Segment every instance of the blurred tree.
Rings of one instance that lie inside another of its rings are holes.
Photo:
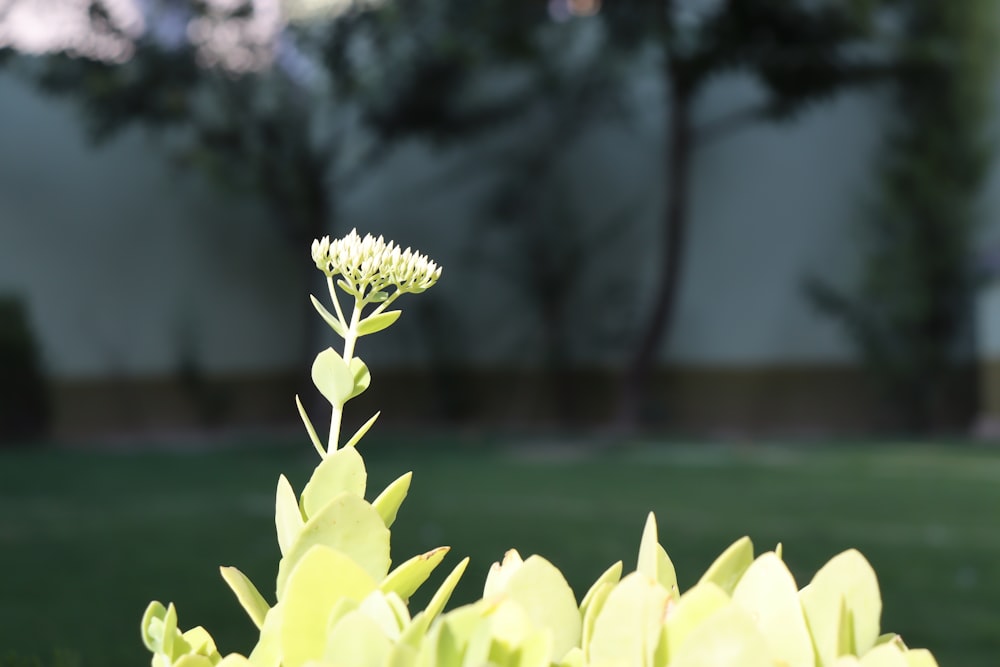
[[[878,0],[854,0],[850,2],[813,2],[806,0],[669,0],[662,2],[635,0],[605,3],[600,13],[619,48],[653,47],[659,54],[666,109],[665,182],[666,207],[659,239],[661,261],[649,315],[626,372],[620,396],[618,424],[628,429],[637,425],[645,401],[647,377],[655,367],[673,323],[681,283],[690,213],[689,184],[692,161],[698,147],[750,122],[785,120],[846,87],[878,80],[889,70],[872,40]],[[695,105],[708,83],[721,74],[746,72],[760,83],[764,95],[760,101],[699,125],[694,114]],[[576,5],[585,0],[563,0]]]
[[[859,284],[846,292],[814,278],[806,285],[817,306],[841,323],[907,430],[922,432],[954,419],[956,403],[966,410],[973,409],[974,379],[962,371],[971,357],[972,300],[976,282],[973,248],[981,218],[977,211],[978,197],[992,159],[994,144],[992,132],[998,32],[996,4],[990,0],[944,3],[933,0],[910,0],[900,5],[902,39],[899,57],[904,65],[893,89],[892,115],[879,169],[880,185],[858,230],[865,258]]]

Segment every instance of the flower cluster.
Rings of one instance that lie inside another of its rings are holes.
[[[399,293],[419,293],[432,286],[441,275],[441,268],[425,256],[408,248],[403,250],[392,241],[386,243],[382,236],[376,238],[367,233],[362,239],[355,229],[346,236],[332,241],[328,236],[313,241],[311,251],[312,257],[317,267],[328,277],[343,276],[346,290],[361,297],[371,293],[377,293],[390,286],[395,286]]]

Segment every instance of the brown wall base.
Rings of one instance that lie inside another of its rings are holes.
[[[899,422],[888,413],[869,379],[858,368],[817,364],[813,366],[742,368],[681,367],[662,371],[654,376],[645,416],[648,425],[679,434],[719,436],[740,434],[825,435],[864,434],[899,430]],[[586,428],[608,426],[613,418],[617,378],[605,371],[574,371],[549,380],[536,373],[493,370],[430,372],[376,369],[372,388],[349,405],[349,416],[361,422],[377,410],[382,410],[382,424],[428,426],[469,423],[498,428],[567,425]],[[53,389],[56,408],[55,435],[64,438],[84,438],[111,434],[222,428],[249,429],[294,426],[298,421],[292,397],[298,390],[305,398],[315,395],[307,380],[287,373],[223,377],[196,384],[160,378],[62,382]],[[954,397],[954,404],[943,406],[937,422],[961,432],[970,426],[975,413],[971,391]],[[319,409],[317,427],[326,421],[325,410]],[[1000,362],[989,371],[1000,377]]]

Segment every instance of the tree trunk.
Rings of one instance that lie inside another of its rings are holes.
[[[668,61],[665,75],[671,111],[667,134],[665,195],[666,203],[661,251],[662,258],[651,315],[644,328],[640,342],[626,371],[620,393],[616,424],[623,430],[633,430],[639,426],[648,388],[649,377],[673,323],[681,280],[689,214],[689,183],[693,149],[692,112],[694,88],[679,81],[672,62]]]

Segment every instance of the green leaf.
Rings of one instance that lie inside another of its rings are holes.
[[[363,460],[356,448],[341,448],[328,455],[315,469],[309,481],[303,489],[301,500],[303,514],[308,519],[322,510],[324,506],[342,493],[348,493],[363,498],[366,490],[367,474]]]
[[[260,634],[260,639],[250,654],[249,659],[253,667],[280,667],[281,659],[281,632],[283,621],[282,605],[279,601],[266,615]]]
[[[749,537],[744,537],[731,545],[717,558],[700,579],[699,583],[706,582],[712,582],[721,588],[726,594],[731,595],[740,579],[753,561],[753,545]]]
[[[361,321],[358,326],[358,336],[362,336],[372,334],[383,330],[387,328],[397,321],[401,314],[399,309],[394,311],[389,311],[373,315]]]
[[[649,665],[659,640],[662,623],[668,606],[671,602],[671,595],[660,583],[640,572],[635,572],[625,577],[608,595],[595,621],[588,649],[588,656],[591,664]]]
[[[449,547],[439,547],[433,550],[413,557],[398,566],[380,583],[379,588],[386,593],[393,592],[404,600],[408,600],[413,594],[429,577],[434,570],[438,566],[450,549]]]
[[[315,546],[320,545],[334,549],[352,560],[375,581],[381,581],[388,571],[390,562],[389,551],[389,532],[378,513],[363,499],[349,492],[344,492],[325,505],[317,514],[309,518],[287,555],[280,560],[277,578],[277,600],[282,600],[288,577],[302,558]]]
[[[346,324],[340,321],[339,318],[329,312],[315,296],[311,295],[309,296],[314,307],[326,323],[342,338],[346,338]]]
[[[282,474],[279,478],[276,495],[275,523],[280,552],[283,556],[287,554],[305,522],[294,492],[286,477]]]
[[[580,642],[582,626],[581,615],[573,592],[560,570],[542,556],[532,555],[516,570],[503,587],[507,598],[516,602],[528,617],[530,627],[548,630],[552,640],[551,652],[546,663],[556,661]]]
[[[355,357],[350,360],[349,368],[352,374],[353,380],[353,388],[349,398],[355,397],[361,394],[370,386],[371,376],[368,367],[359,357]]]
[[[766,640],[761,634],[747,612],[735,605],[730,605],[713,615],[692,632],[683,646],[671,655],[670,667],[774,667],[777,663],[771,658]]]
[[[908,667],[938,667],[938,664],[930,652],[925,649],[913,649],[906,651],[904,655],[906,659]]]
[[[207,656],[193,654],[189,654],[180,657],[173,663],[173,667],[214,667],[212,662]]]
[[[674,607],[668,611],[665,628],[668,657],[677,653],[692,633],[714,614],[731,603],[729,596],[712,581],[697,584],[681,596]]]
[[[815,660],[813,645],[800,602],[796,583],[793,576],[784,563],[774,552],[768,552],[757,558],[746,571],[733,592],[732,600],[750,614],[771,648],[771,654],[778,662],[792,666],[813,665]]]
[[[582,600],[580,607],[581,614],[585,614],[588,607],[596,591],[600,585],[604,583],[617,584],[620,580],[623,567],[622,561],[618,561],[602,573],[600,576],[590,588]]]
[[[652,579],[659,581],[668,591],[676,592],[677,588],[676,574],[674,566],[663,548],[658,542],[658,534],[655,516],[651,511],[647,517],[640,545],[637,570]]]
[[[324,662],[334,665],[349,665],[353,667],[383,667],[392,647],[390,640],[382,631],[376,622],[360,611],[353,611],[342,618],[328,633],[326,649],[323,656]]]
[[[325,448],[305,410],[298,395],[295,398],[297,408],[301,419],[314,446],[322,458],[326,456]]]
[[[380,415],[380,412],[376,412],[365,424],[361,426],[344,446],[346,448],[351,447],[355,447],[360,440],[370,429],[374,424]]]
[[[322,395],[335,407],[341,407],[351,397],[355,387],[355,380],[351,370],[341,356],[332,348],[328,348],[318,354],[312,366],[311,376],[315,385]]]
[[[467,567],[470,559],[466,557],[458,564],[446,578],[427,605],[424,611],[426,623],[430,624],[443,610]]]
[[[799,595],[822,667],[830,665],[843,647],[845,633],[849,642],[848,649],[861,656],[874,645],[880,633],[881,599],[876,574],[867,561],[857,550],[848,550],[834,557],[818,571],[811,582],[800,591]]]
[[[394,593],[384,593],[378,589],[367,596],[359,606],[359,610],[375,622],[385,636],[394,641],[398,640],[402,630],[410,620],[404,602]]]
[[[328,619],[335,606],[344,599],[359,602],[375,589],[375,582],[364,569],[346,554],[328,546],[318,545],[310,548],[297,563],[287,578],[286,594],[281,601],[282,609],[280,632],[280,643],[283,667],[299,667],[310,660],[319,660],[325,651]]]
[[[909,663],[903,651],[893,644],[884,644],[875,647],[862,655],[859,661],[861,667],[909,667]]]
[[[584,667],[585,663],[585,657],[581,647],[575,647],[569,651],[555,667]]]
[[[589,648],[592,642],[594,626],[610,593],[615,589],[617,582],[604,581],[596,583],[588,593],[589,598],[582,610],[581,644],[587,657],[591,657]]]
[[[270,607],[253,583],[239,570],[234,567],[220,567],[220,572],[223,578],[232,590],[243,608],[247,612],[255,626],[259,629],[263,627],[264,620]]]
[[[163,621],[166,616],[167,610],[159,601],[151,601],[145,611],[140,626],[142,639],[144,644],[150,652],[157,653],[162,646],[162,637]]]
[[[387,529],[391,527],[395,520],[399,509],[408,492],[412,479],[412,472],[408,472],[398,478],[383,490],[384,491],[371,503],[382,519]]]

